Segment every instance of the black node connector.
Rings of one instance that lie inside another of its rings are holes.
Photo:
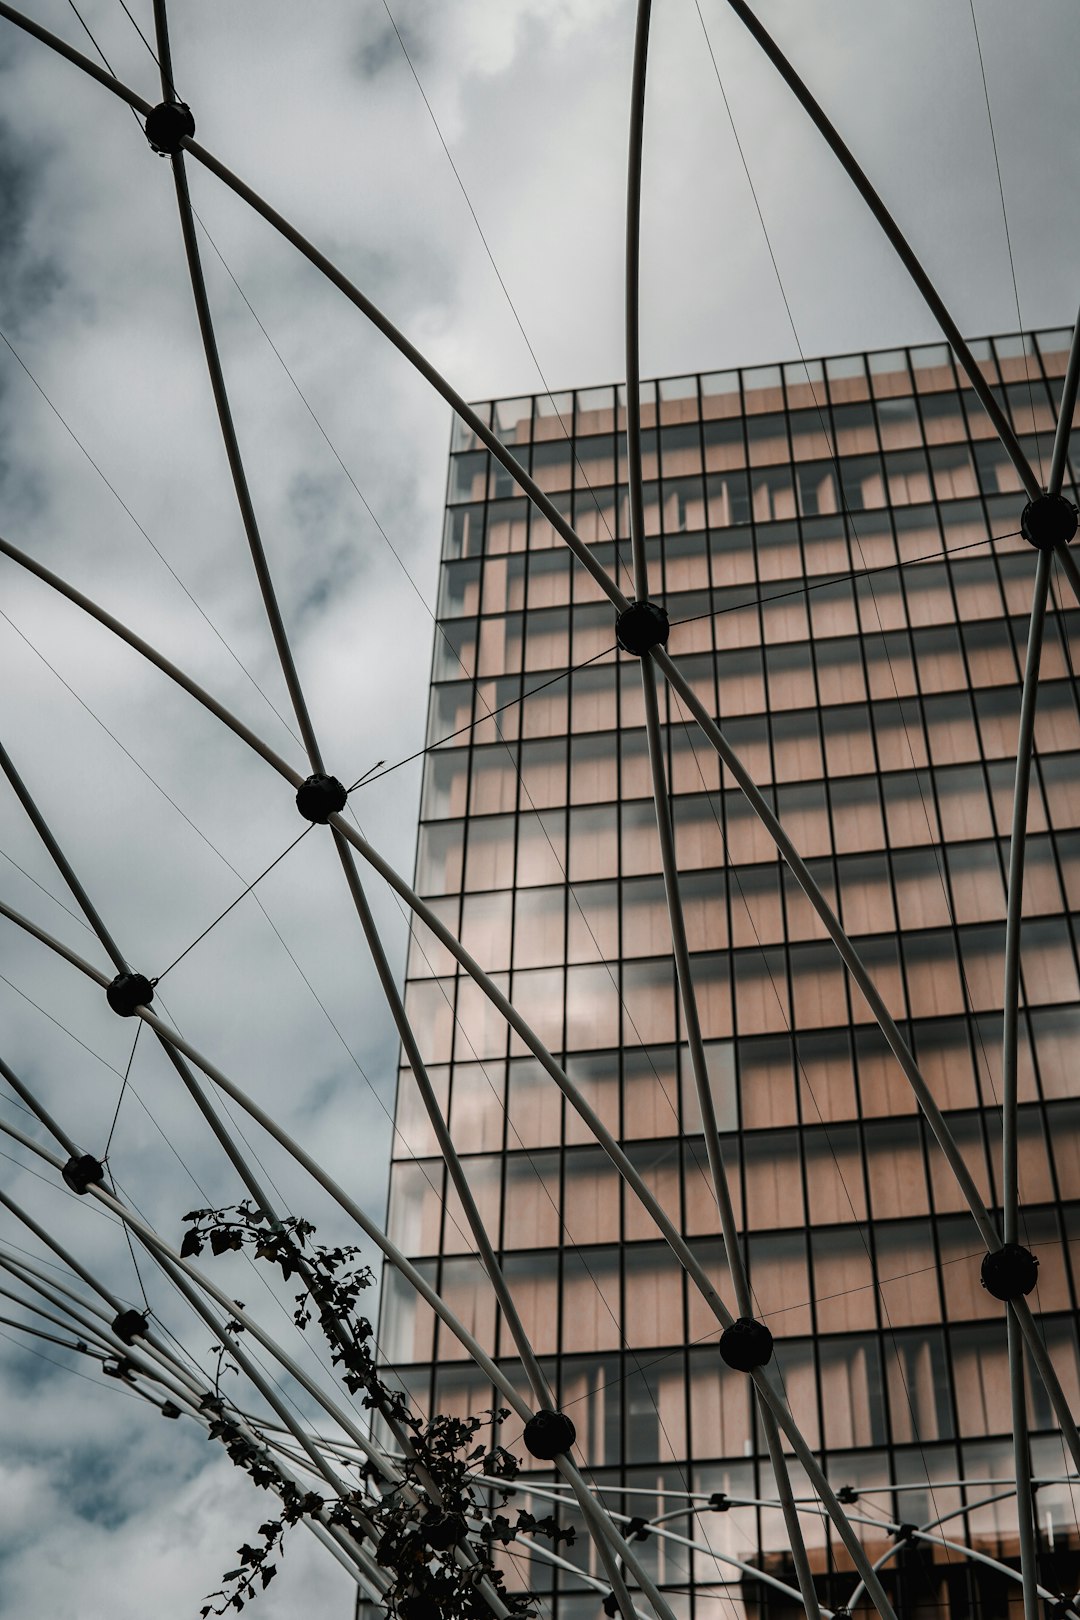
[[[644,1542],[648,1537],[651,1527],[647,1519],[641,1516],[632,1516],[625,1527],[624,1539],[633,1539]]]
[[[859,1494],[856,1488],[846,1483],[837,1490],[837,1500],[844,1505],[853,1505],[857,1503],[859,1499]]]
[[[181,102],[163,102],[152,109],[145,122],[145,133],[152,150],[159,156],[173,156],[181,150],[183,137],[194,137],[195,121],[188,105]]]
[[[1021,535],[1031,544],[1040,550],[1050,550],[1059,545],[1069,543],[1076,534],[1080,521],[1076,507],[1063,495],[1051,495],[1044,493],[1030,500],[1024,508],[1020,520]]]
[[[1048,1620],[1073,1620],[1077,1613],[1074,1601],[1065,1595],[1061,1595],[1058,1600],[1047,1606],[1047,1612]]]
[[[615,1620],[620,1612],[618,1602],[614,1591],[610,1591],[604,1597],[602,1606],[604,1614],[608,1617],[608,1620]]]
[[[773,1354],[773,1336],[764,1323],[749,1317],[742,1317],[725,1329],[719,1341],[720,1356],[728,1366],[738,1371],[749,1373],[766,1364]]]
[[[988,1252],[983,1258],[980,1271],[982,1286],[994,1297],[1004,1302],[1013,1301],[1030,1294],[1037,1284],[1039,1260],[1027,1247],[1009,1242],[996,1251]]]
[[[524,1443],[531,1455],[542,1460],[552,1460],[569,1451],[576,1439],[576,1428],[572,1420],[564,1414],[548,1409],[541,1409],[527,1421],[523,1434]]]
[[[139,1006],[149,1006],[153,1000],[153,985],[147,977],[139,973],[120,972],[106,988],[107,1001],[114,1012],[123,1017],[133,1016]]]
[[[130,1307],[119,1313],[112,1323],[112,1331],[121,1341],[130,1346],[134,1343],[135,1337],[145,1337],[149,1330],[148,1316]]]
[[[670,630],[670,622],[666,610],[659,604],[645,599],[636,599],[616,619],[616,635],[619,646],[625,651],[639,657],[645,656],[652,647],[666,644]]]
[[[161,1417],[174,1420],[180,1418],[181,1414],[180,1408],[170,1401],[166,1400],[162,1404],[160,1408]]]
[[[853,1620],[850,1609],[843,1607],[833,1610],[833,1620]]]
[[[910,1523],[904,1522],[897,1526],[894,1535],[897,1542],[903,1544],[909,1544],[913,1542],[918,1526],[914,1523]]]
[[[106,1375],[124,1381],[132,1381],[136,1370],[133,1363],[126,1358],[118,1357],[113,1361],[102,1362],[102,1372]]]
[[[301,815],[310,822],[326,825],[331,814],[342,811],[347,803],[347,790],[336,777],[322,773],[314,773],[302,783],[296,794],[296,805]]]
[[[725,1512],[729,1511],[732,1505],[730,1497],[725,1492],[713,1492],[709,1499],[708,1505],[711,1510],[718,1512]]]
[[[84,1153],[70,1158],[63,1168],[61,1174],[65,1183],[72,1191],[81,1196],[86,1194],[91,1184],[100,1184],[104,1182],[104,1165],[90,1154]]]

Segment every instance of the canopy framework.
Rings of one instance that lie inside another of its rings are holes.
[[[661,649],[648,652],[641,660],[650,754],[653,762],[653,788],[665,857],[664,874],[686,1019],[693,1028],[694,985],[686,952],[677,873],[667,804],[667,784],[660,754],[655,669],[659,669],[738,781],[823,921],[854,980],[867,997],[959,1182],[981,1237],[989,1252],[1016,1240],[1015,1157],[1017,1120],[1015,1120],[1016,1019],[1014,1018],[1019,993],[1020,921],[1023,883],[1023,830],[1026,825],[1027,775],[1036,702],[1043,615],[1052,567],[1050,551],[1041,551],[1036,576],[1027,672],[1024,683],[1024,716],[1020,727],[1009,899],[1009,937],[1012,944],[1007,964],[1004,1071],[1007,1087],[1003,1111],[1003,1153],[1007,1170],[1004,1227],[1000,1233],[974,1183],[944,1118],[896,1023],[890,1017],[855,949],[776,817],[773,814],[718,725],[703,707],[677,663]],[[719,1321],[730,1326],[731,1315],[678,1230],[664,1213],[578,1092],[575,1100],[575,1086],[484,972],[430,911],[351,826],[338,814],[330,819],[340,861],[440,1147],[459,1194],[492,1285],[513,1328],[518,1355],[530,1378],[534,1406],[543,1406],[551,1398],[542,1370],[514,1307],[509,1288],[486,1232],[445,1119],[441,1115],[419,1048],[391,976],[369,909],[362,893],[353,851],[373,866],[423,919],[484,993],[510,1021],[590,1127],[632,1191],[650,1212]],[[418,367],[449,401],[478,438],[494,454],[571,549],[616,608],[625,610],[629,603],[564,517],[520,466],[495,433],[460,399],[443,379],[338,270],[309,244],[294,229],[191,139],[185,136],[182,145],[253,205],[329,277]],[[202,286],[181,151],[172,159],[198,312],[215,394],[242,511],[276,645],[280,655],[308,754],[310,770],[318,772],[324,767],[283,622],[275,600],[214,345],[211,312]],[[1009,1349],[1015,1399],[1019,1404],[1013,1431],[1021,1437],[1017,1452],[1017,1487],[1022,1502],[1021,1525],[1031,1522],[1025,1444],[1023,1442],[1023,1380],[1019,1377],[1022,1333],[1025,1337],[1062,1425],[1062,1432],[1080,1469],[1080,1442],[1066,1402],[1026,1305],[1016,1302],[1009,1307]],[[615,1520],[589,1493],[585,1480],[570,1462],[566,1465],[580,1504],[600,1542],[607,1569],[625,1614],[634,1611],[631,1595],[622,1587],[619,1576],[619,1560],[626,1562],[656,1613],[665,1620],[672,1614],[662,1595],[617,1529]],[[191,681],[107,616],[90,607],[111,628],[117,630],[227,723],[296,787],[304,779]],[[879,1612],[888,1618],[893,1612],[873,1566],[863,1557],[853,1525],[821,1475],[818,1486]],[[190,1060],[243,1106],[249,1107],[236,1087],[145,1007],[139,1013],[176,1056],[178,1070]],[[0,4],[0,13],[54,48],[144,114],[149,106],[37,26]],[[641,503],[640,441],[636,459],[631,445],[631,508],[639,514],[632,524],[632,539],[635,541],[635,587],[640,597],[648,594],[640,508]],[[1077,343],[1074,343],[1064,401],[1069,408],[1061,412],[1049,493],[1060,494],[1076,376]],[[780,1422],[813,1478],[812,1459],[775,1390],[770,1392],[765,1377],[755,1379],[769,1423]],[[739,1263],[739,1238],[728,1199],[725,1219],[722,1220],[739,1315],[750,1315],[746,1278]],[[987,387],[980,387],[977,377],[971,377],[979,395],[987,394],[992,419],[1030,494],[1038,494],[1038,488],[1015,439]],[[632,419],[637,412],[636,300],[628,297],[628,383]],[[531,1410],[474,1342],[468,1347],[524,1419]],[[164,26],[164,6],[155,0],[155,16],[166,99],[173,97],[171,60]],[[785,1493],[783,1456],[779,1456],[778,1479],[781,1499],[792,1525],[792,1541],[802,1578],[807,1573],[798,1555],[797,1517],[789,1488]],[[1030,1541],[1023,1557],[1025,1604],[1029,1609],[1034,1597],[1033,1554]],[[709,1095],[703,1055],[693,1041],[695,1075],[703,1101]],[[215,1131],[237,1169],[239,1149],[233,1150],[225,1125]],[[758,24],[751,28],[777,65],[784,64]],[[725,1214],[722,1166],[714,1166],[714,1178],[722,1218]],[[1059,555],[1070,582],[1077,585],[1075,565],[1063,547]],[[106,981],[67,949],[60,952],[103,985]],[[818,1603],[809,1584],[802,1580],[802,1598],[810,1614]],[[326,1179],[307,1155],[296,1156],[326,1187]],[[282,1141],[282,1133],[258,1109],[249,1110]],[[806,106],[808,93],[799,89],[791,68],[780,66]],[[450,1314],[429,1288],[426,1297],[447,1321]],[[970,375],[968,347],[960,341],[957,350]],[[960,336],[950,318],[942,324],[952,341]],[[706,1123],[707,1142],[712,1153],[716,1123]],[[734,6],[750,27],[753,18],[744,6]],[[360,1219],[354,1204],[338,1199],[354,1218]],[[98,932],[107,950],[112,942],[101,924]],[[52,584],[60,584],[37,565],[33,570]],[[18,561],[25,561],[5,542],[4,553]],[[60,586],[74,600],[87,607],[86,599]],[[640,92],[644,94],[644,52],[641,57]],[[37,937],[55,948],[58,945],[35,928]],[[644,33],[647,38],[648,6],[643,4]],[[115,948],[109,951],[118,968],[122,960]],[[640,182],[640,141],[637,149],[637,181]],[[150,1237],[151,1248],[160,1255],[160,1246]],[[313,1462],[306,1438],[300,1442]],[[896,227],[886,228],[895,244]],[[93,908],[86,913],[96,926]],[[17,920],[9,907],[3,914]],[[48,1116],[41,1122],[52,1129]],[[368,1222],[364,1228],[375,1237]]]

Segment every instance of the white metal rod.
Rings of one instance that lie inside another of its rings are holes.
[[[77,1156],[79,1151],[77,1146],[53,1117],[37,1100],[5,1061],[0,1056],[0,1073],[11,1088],[31,1110],[59,1144],[64,1147],[70,1158]]]
[[[1038,553],[1019,718],[1009,863],[1004,973],[1002,1128],[1002,1175],[1003,1239],[1008,1245],[1018,1242],[1018,1056],[1022,909],[1030,781],[1040,668],[1052,557],[1050,549],[1041,549]]]
[[[649,1529],[662,1537],[707,1554],[717,1561],[731,1565],[750,1577],[760,1580],[789,1597],[802,1601],[800,1590],[788,1585],[759,1568],[732,1556],[717,1551],[706,1542],[695,1541],[660,1527],[660,1518],[647,1521]],[[513,1488],[523,1494],[529,1494],[557,1504],[565,1504],[565,1498],[556,1490],[546,1486],[535,1486],[520,1478]],[[596,1487],[598,1491],[633,1491],[650,1496],[675,1493],[658,1493],[646,1488],[633,1488],[601,1485]],[[633,1523],[631,1515],[612,1511],[613,1520],[626,1524]],[[781,1504],[777,1501],[760,1504],[774,1509]],[[688,1510],[678,1509],[670,1517],[681,1516]],[[832,1611],[822,1609],[823,1616],[831,1616]],[[500,1481],[486,1481],[494,1485],[501,1485]]]
[[[623,1620],[638,1620],[638,1612],[625,1581],[617,1552],[613,1550],[612,1542],[618,1539],[613,1530],[612,1520],[604,1506],[595,1500],[582,1481],[573,1482],[574,1493],[602,1563]],[[658,1601],[652,1604],[657,1615],[671,1615],[669,1605],[661,1601],[657,1592]],[[609,1537],[609,1528],[613,1531]]]
[[[957,1180],[988,1249],[1000,1248],[1000,1239],[973,1178],[913,1056],[854,947],[788,835],[740,759],[676,665],[663,648],[654,648],[651,654],[738,783],[758,817],[768,831],[811,905],[820,917],[857,986],[867,1000],[890,1047],[901,1066]]]
[[[757,1566],[745,1562],[731,1555],[717,1551],[709,1543],[696,1540],[655,1524],[651,1527],[657,1537],[707,1555],[717,1562],[726,1564],[738,1569],[745,1575],[805,1605],[805,1598],[800,1589],[791,1586]],[[831,1620],[833,1610],[822,1608],[815,1598],[814,1612],[827,1620]]]
[[[649,760],[668,915],[682,1014],[726,1255],[740,1316],[751,1319],[755,1314],[721,1147],[686,935],[656,689],[656,671],[650,658],[640,658]],[[805,1610],[811,1620],[820,1620],[820,1607],[775,1418],[771,1407],[761,1402],[760,1415]],[[640,597],[648,590],[643,536],[635,551],[635,568],[640,565],[646,584],[636,586]]]
[[[114,1316],[120,1313],[124,1307],[122,1301],[103,1284],[7,1193],[0,1187],[0,1202],[72,1271],[90,1288],[111,1307]],[[0,1121],[0,1127],[4,1132],[53,1162],[56,1168],[62,1168],[60,1161],[53,1161],[52,1155],[11,1126]]]
[[[726,0],[771,61],[829,145],[885,233],[958,358],[970,384],[978,396],[1000,440],[1031,498],[1038,496],[1042,491],[1005,412],[1000,406],[964,338],[907,239],[822,107],[745,0]]]
[[[1069,581],[1078,602],[1080,604],[1080,573],[1074,555],[1066,545],[1055,547],[1055,554],[1059,564]]]
[[[357,870],[352,847],[335,827],[335,843],[385,998],[387,1002],[427,1114],[478,1249],[479,1258],[503,1312],[538,1407],[555,1407],[554,1397],[520,1317],[441,1110],[422,1055],[386,954]]]
[[[645,539],[640,396],[640,232],[644,115],[651,8],[651,0],[638,0],[631,84],[625,243],[625,325],[627,461],[634,587],[636,597],[643,602],[650,597]]]
[[[1052,1405],[1075,1468],[1080,1473],[1080,1437],[1072,1410],[1058,1378],[1052,1362],[1026,1299],[1022,1298],[1011,1303],[1011,1307],[1021,1326],[1029,1354],[1039,1373]]]
[[[1080,314],[1074,328],[1058,413],[1047,491],[1053,497],[1061,494],[1067,466],[1067,458],[1078,384],[1080,380]]]
[[[883,1620],[896,1620],[895,1612],[881,1583],[874,1571],[843,1507],[782,1397],[772,1384],[765,1368],[758,1368],[752,1375],[756,1388],[771,1407],[781,1428],[787,1436],[812,1485],[817,1491],[852,1559],[856,1569],[865,1583],[868,1595]]]
[[[185,251],[208,372],[237,502],[278,657],[313,772],[323,772],[324,765],[271,578],[239,446],[216,339],[203,272],[182,151],[178,151],[171,159]],[[160,0],[154,0],[159,44],[163,34],[160,22],[163,10]]]
[[[2,742],[0,742],[0,767],[60,873],[119,973],[129,972],[129,965],[66,858]]]
[[[32,20],[0,0],[0,15],[56,52],[126,103],[145,118],[152,110],[152,105],[96,63]]]
[[[916,1530],[913,1534],[914,1539],[922,1540],[961,1554],[1006,1576],[1013,1581],[1019,1583],[1022,1578],[1019,1571],[973,1548],[927,1532]],[[1036,1588],[1038,1595],[1048,1602],[1055,1602],[1058,1595],[1039,1585]]]
[[[88,597],[50,570],[0,537],[0,552],[58,592],[124,641],[213,714],[296,788],[306,779],[302,774],[289,765],[248,726],[164,655]]]
[[[1024,1340],[1017,1321],[1011,1310],[1006,1306],[1013,1451],[1016,1476],[1016,1501],[1023,1594],[1024,1620],[1039,1620],[1037,1593],[1037,1549],[1034,1531],[1034,1500],[1031,1482],[1031,1469],[1024,1362]]]

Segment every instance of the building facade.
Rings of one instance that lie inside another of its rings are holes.
[[[669,648],[775,805],[898,1019],[992,1209],[997,1200],[1005,886],[1019,700],[1035,555],[1017,532],[1025,498],[1012,468],[943,346],[662,380],[643,389],[645,504],[653,591],[673,621]],[[833,1483],[854,1488],[867,1515],[923,1524],[963,1505],[960,1482],[1013,1476],[1003,1309],[980,1288],[978,1235],[897,1065],[808,905],[712,749],[661,689],[678,858],[712,1086],[758,1313],[771,1326],[786,1397]],[[451,451],[425,769],[415,884],[564,1063],[731,1298],[678,1008],[635,659],[616,651],[612,608],[501,468],[458,426]],[[710,1617],[794,1612],[713,1552],[789,1573],[784,1531],[746,1379],[719,1361],[716,1324],[556,1088],[428,931],[415,929],[408,962],[407,1006],[523,1320],[575,1425],[590,1475],[701,1547],[651,1537],[642,1546],[680,1614]],[[1080,711],[1074,677],[1080,610],[1058,592],[1048,618],[1027,851],[1020,1108],[1022,1237],[1041,1259],[1036,1307],[1068,1394],[1078,1393],[1076,1311],[1080,1277],[1080,961],[1073,912],[1080,901]],[[631,592],[623,412],[615,387],[486,405],[493,427]],[[407,1071],[399,1082],[389,1218],[391,1233],[495,1356],[514,1356]],[[497,1403],[459,1345],[388,1271],[380,1327],[384,1357],[421,1408],[480,1412]],[[1048,465],[1069,332],[988,340],[976,346],[1034,465]],[[1006,1613],[1004,1588],[957,1553],[907,1550],[894,1560],[905,1614]],[[1046,1583],[1059,1590],[1076,1570],[1078,1505],[1060,1484],[1037,1494]],[[1008,1559],[1017,1553],[1014,1504],[1003,1500],[947,1521],[953,1540]],[[854,1581],[823,1520],[806,1517],[805,1531],[827,1602],[842,1604]],[[568,1617],[598,1615],[596,1590],[535,1564],[521,1573]],[[1035,1474],[1060,1478],[1067,1466],[1041,1387],[1031,1387]],[[725,1493],[714,1510],[688,1514],[687,1493]],[[864,1525],[872,1556],[891,1540]],[[567,1556],[590,1569],[587,1537]]]

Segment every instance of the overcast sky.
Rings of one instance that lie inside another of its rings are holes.
[[[301,763],[220,445],[182,255],[171,176],[122,104],[6,23],[0,23],[0,329],[39,387],[0,345],[0,532],[87,591],[183,665],[297,765]],[[422,746],[449,422],[448,409],[340,295],[215,180],[188,163],[220,343],[266,546],[329,767],[346,781]],[[471,399],[532,392],[541,382],[381,1],[186,0],[172,8],[175,78],[205,144],[321,245]],[[646,124],[642,360],[649,375],[932,339],[930,319],[822,142],[721,0],[700,3],[798,332],[790,327],[693,0],[657,0]],[[0,734],[123,948],[141,971],[158,974],[300,830],[291,793],[270,770],[134,655],[5,561],[0,564]],[[623,0],[397,0],[394,14],[531,347],[552,388],[611,382],[621,375],[623,189],[633,8]],[[194,1430],[43,1362],[1,1337],[0,1620],[191,1620],[265,1506]],[[167,977],[159,998],[183,1031],[291,1128],[377,1214],[384,1203],[395,1046],[328,836],[315,831],[250,897]],[[1017,313],[969,0],[760,0],[758,7],[883,192],[967,334],[1014,329]],[[976,5],[1024,325],[1068,325],[1080,294],[1073,75],[1080,35],[1075,6],[981,1]],[[3,1052],[90,1150],[102,1152],[134,1033],[84,979],[5,925],[0,933]],[[140,1041],[110,1156],[118,1180],[167,1236],[193,1204],[238,1196],[195,1111],[148,1035]],[[28,1156],[1,1143],[3,1184],[134,1303],[138,1286],[119,1233],[83,1202],[17,1168]],[[33,881],[70,903],[7,788],[0,792],[0,894],[105,968],[91,935]],[[297,1532],[262,1616],[351,1612],[342,1572]],[[413,765],[353,801],[364,828],[398,866],[411,873],[419,774]],[[116,0],[87,0],[81,11],[119,76],[156,101],[156,67]],[[279,1152],[255,1142],[287,1203],[337,1233],[341,1224]],[[89,52],[73,8],[61,0],[25,0],[34,17]],[[151,1300],[206,1366],[207,1341],[150,1281]],[[399,966],[404,924],[373,879],[371,895]],[[255,1278],[234,1284],[272,1320],[276,1307]],[[4,1214],[0,1243],[41,1247]],[[315,423],[312,411],[385,532],[384,540]],[[246,296],[308,401],[300,398],[243,300]],[[150,0],[130,0],[149,35]]]

